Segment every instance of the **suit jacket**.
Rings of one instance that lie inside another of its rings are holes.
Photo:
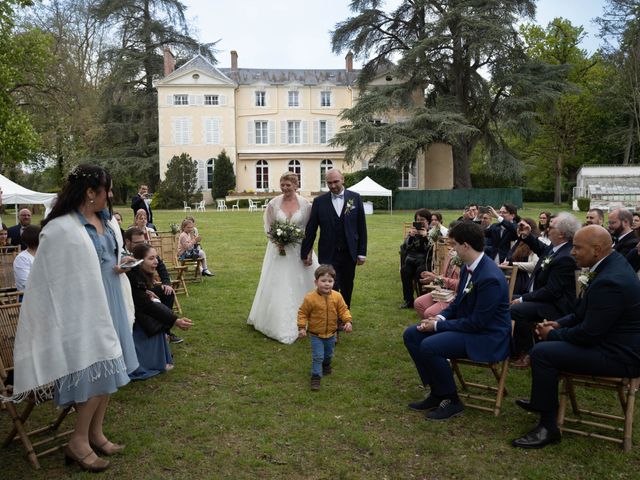
[[[20,245],[22,250],[26,250],[27,248],[26,244],[21,241],[21,225],[19,224],[8,228],[7,233],[10,245],[14,245],[15,246]]]
[[[552,303],[563,315],[573,310],[575,302],[575,272],[577,268],[575,260],[571,255],[572,243],[567,241],[554,255],[552,251],[554,246],[545,244],[533,236],[529,236],[522,240],[540,257],[531,276],[530,282],[527,288],[527,292],[522,295],[523,302],[531,302]],[[533,284],[533,291],[529,292],[530,285]]]
[[[469,284],[473,286],[468,293],[464,293],[466,280],[469,274],[464,266],[462,268],[456,298],[441,314],[447,320],[437,322],[437,332],[454,331],[464,335],[466,349],[469,359],[476,361],[493,362],[504,360],[509,354],[511,331],[511,322],[509,310],[508,287],[504,274],[498,267],[492,259],[485,254],[473,272]]]
[[[625,363],[638,365],[640,361],[640,281],[624,257],[614,251],[605,258],[595,270],[595,276],[590,282],[576,306],[576,311],[557,320],[563,328],[552,330],[546,340],[560,340],[587,347],[598,346]]]
[[[320,264],[329,264],[333,260],[339,233],[337,229],[342,216],[344,232],[349,253],[355,263],[358,256],[366,256],[367,242],[367,236],[366,223],[363,205],[360,194],[344,189],[344,204],[340,218],[336,213],[332,201],[331,193],[329,192],[318,197],[313,201],[311,212],[305,231],[305,236],[301,248],[301,257],[304,261],[313,247],[318,227],[320,228],[320,237],[318,245],[318,256]]]
[[[624,256],[628,255],[631,250],[635,248],[637,244],[640,239],[634,234],[636,233],[632,231],[624,236],[620,241],[616,241],[613,247],[614,250]]]
[[[137,194],[132,198],[131,207],[134,213],[134,218],[136,213],[140,209],[144,209],[147,213],[147,222],[153,225],[153,215],[150,206],[146,203],[145,199],[138,194]]]
[[[518,237],[516,232],[517,228],[515,223],[504,220],[501,222],[492,224],[489,228],[485,230],[485,237],[489,240],[486,244],[485,248],[485,252],[491,259],[495,259],[496,255],[499,255],[499,260],[501,264],[504,261],[511,248],[511,242],[517,240]]]
[[[633,249],[627,254],[626,258],[629,263],[634,271],[638,272],[640,269],[640,254],[639,254],[637,249]]]

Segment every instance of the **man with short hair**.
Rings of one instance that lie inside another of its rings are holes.
[[[471,222],[459,222],[449,229],[449,239],[453,248],[465,264],[462,268],[455,300],[440,315],[421,320],[419,324],[407,328],[403,335],[405,345],[413,361],[424,386],[430,386],[430,394],[426,399],[409,404],[409,408],[421,411],[433,410],[425,415],[428,420],[445,420],[462,413],[463,407],[458,396],[448,358],[466,358],[481,362],[498,362],[508,357],[511,332],[508,302],[508,287],[504,275],[495,263],[483,253],[484,245],[484,234],[480,226]]]
[[[13,263],[13,270],[16,289],[19,291],[24,291],[26,286],[29,275],[39,244],[39,236],[41,229],[39,225],[30,225],[24,228],[21,238],[26,246],[21,253],[17,255]]]
[[[153,216],[150,204],[150,199],[148,199],[148,186],[143,184],[139,188],[137,195],[132,198],[131,207],[134,214],[134,218],[139,209],[143,209],[147,214],[147,225],[155,229],[155,227],[153,224]]]
[[[631,227],[633,220],[633,215],[629,210],[618,208],[609,213],[608,222],[608,228],[613,240],[613,249],[622,255],[627,256],[632,249],[636,247],[639,239],[635,235],[633,230]]]
[[[512,366],[519,368],[528,368],[529,359],[527,354],[534,344],[533,331],[535,324],[545,319],[555,320],[572,311],[575,300],[575,275],[576,265],[575,260],[571,255],[572,241],[575,234],[580,228],[580,222],[570,213],[562,212],[551,218],[548,230],[549,245],[530,235],[532,229],[524,220],[519,223],[522,239],[539,257],[524,294],[511,303],[511,317],[514,322],[513,340],[514,360]]]
[[[516,400],[516,404],[527,411],[540,414],[539,425],[522,437],[512,441],[512,445],[521,448],[539,448],[561,441],[561,435],[557,425],[558,397],[558,385],[560,372],[588,375],[622,377],[638,377],[640,373],[640,282],[624,258],[612,249],[609,234],[602,226],[590,225],[579,230],[574,237],[572,252],[578,266],[590,270],[582,275],[583,294],[576,305],[575,312],[562,317],[556,321],[546,321],[537,327],[536,332],[541,340],[531,351],[532,380],[530,400]]]
[[[602,209],[597,208],[593,208],[588,211],[586,215],[586,220],[585,225],[598,225],[602,226],[604,223],[604,213]]]
[[[20,245],[22,250],[26,250],[27,248],[26,244],[21,239],[22,234],[25,228],[31,224],[32,213],[29,209],[25,208],[19,211],[18,216],[19,223],[14,226],[9,228],[7,232],[10,244],[15,246]]]

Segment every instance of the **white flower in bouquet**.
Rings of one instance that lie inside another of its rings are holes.
[[[271,226],[267,235],[271,240],[274,243],[278,246],[280,255],[282,256],[286,255],[285,248],[286,245],[291,244],[300,243],[304,237],[304,231],[295,225],[288,222],[275,221]]]

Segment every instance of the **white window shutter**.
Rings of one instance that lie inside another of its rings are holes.
[[[188,105],[196,105],[197,101],[196,99],[196,95],[188,95]]]
[[[327,143],[328,143],[332,140],[334,135],[335,135],[335,121],[333,120],[328,120],[327,123]]]
[[[197,181],[198,187],[202,188],[203,190],[208,188],[207,187],[206,181],[207,177],[206,161],[200,160],[198,160],[197,163],[198,164]]]
[[[220,94],[222,95],[219,95],[219,105],[224,106],[228,105],[227,104],[227,97],[228,96]]]
[[[215,144],[220,144],[220,119],[216,118],[212,119],[211,118],[212,128],[212,143]]]
[[[301,131],[302,129],[301,142],[303,144],[307,144],[309,143],[308,138],[308,121],[301,121]]]
[[[173,105],[173,95],[167,94],[166,97],[166,105],[171,106]]]
[[[319,144],[319,122],[318,120],[314,120],[313,123],[313,144]]]
[[[270,96],[268,91],[265,91],[265,104],[264,106],[266,107],[270,105]]]
[[[248,142],[249,146],[255,144],[255,125],[254,121],[249,120],[247,123]]]
[[[179,137],[180,133],[179,129],[180,127],[178,119],[173,118],[172,120],[173,145],[179,144]]]
[[[217,144],[223,144],[223,122],[221,118],[220,118],[218,119],[217,120],[218,140]]]
[[[276,126],[275,121],[271,120],[268,121],[269,142],[270,145],[275,145],[276,143]]]
[[[281,121],[281,144],[287,144],[288,136],[287,125],[287,121]]]
[[[192,140],[192,129],[191,120],[190,118],[186,118],[184,119],[185,131],[184,140],[184,144],[189,144],[193,143]]]
[[[203,129],[202,127],[203,134],[204,144],[209,144],[210,142],[209,128],[210,126],[210,119],[206,118],[203,118]]]

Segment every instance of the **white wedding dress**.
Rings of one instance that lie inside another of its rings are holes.
[[[312,252],[313,264],[306,267],[300,258],[300,244],[290,244],[285,247],[286,256],[280,256],[278,247],[272,242],[268,241],[259,282],[247,323],[265,335],[278,341],[287,344],[294,343],[298,336],[297,313],[306,293],[314,289],[314,272],[318,265],[317,256]],[[281,207],[283,194],[270,201],[264,215],[264,228],[267,233],[274,221],[289,221],[304,230],[310,215],[311,203],[297,194],[299,208],[289,219]]]

